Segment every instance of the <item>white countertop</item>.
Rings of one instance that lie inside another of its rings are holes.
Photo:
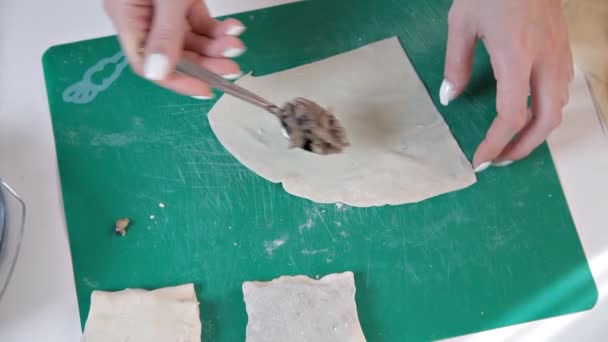
[[[101,0],[62,0],[48,1],[2,0],[0,4],[0,117],[0,176],[19,192],[29,206],[24,239],[14,276],[0,305],[0,340],[4,342],[67,342],[80,340],[80,328],[73,276],[59,187],[57,164],[40,57],[48,47],[61,43],[113,34],[113,29],[102,9]],[[459,341],[522,340],[599,341],[608,336],[608,300],[608,212],[608,138],[602,134],[585,82],[579,74],[573,88],[573,95],[562,126],[550,139],[551,150],[557,164],[564,190],[600,293],[598,304],[590,311],[486,332],[454,339]],[[288,2],[288,0],[207,0],[213,15],[220,15]]]

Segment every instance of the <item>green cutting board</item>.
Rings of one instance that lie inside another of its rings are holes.
[[[317,204],[289,195],[278,185],[269,183],[239,164],[216,140],[205,117],[213,104],[176,95],[134,76],[121,58],[115,36],[53,47],[44,55],[44,67],[51,111],[81,319],[85,323],[93,290],[120,290],[127,287],[152,288],[195,282],[200,305],[205,341],[243,341],[247,319],[240,286],[246,280],[269,280],[282,275],[304,274],[313,277],[350,270],[356,273],[357,303],[362,326],[369,341],[419,341],[439,339],[589,309],[596,301],[597,291],[546,145],[542,146],[528,158],[507,168],[492,168],[479,175],[477,185],[411,205],[360,209]],[[397,34],[435,103],[442,78],[449,1],[410,1],[329,0],[306,2],[237,15],[249,28],[243,37],[250,49],[240,61],[244,69],[262,75],[318,60]],[[484,49],[479,48],[471,85],[463,96],[441,111],[469,159],[494,117],[495,86]],[[124,238],[113,233],[114,220],[127,216],[135,221]],[[70,86],[85,79],[97,86],[92,93]],[[110,63],[104,68],[90,69],[101,61]]]

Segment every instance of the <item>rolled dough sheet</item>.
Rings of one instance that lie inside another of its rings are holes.
[[[246,342],[301,341],[332,342],[353,342],[366,341],[359,322],[355,302],[355,290],[354,277],[352,271],[339,274],[331,274],[319,280],[314,280],[304,276],[284,276],[269,282],[246,282],[242,285],[248,318],[248,322],[246,330]]]
[[[320,203],[342,203],[360,207],[394,205],[419,201],[438,195],[467,187],[476,181],[472,167],[455,141],[442,117],[435,107],[396,37],[391,38],[314,63],[262,77],[243,76],[237,83],[279,104],[297,97],[308,98],[333,111],[345,128],[351,144],[342,154],[326,156],[317,155],[298,149],[289,149],[278,120],[260,109],[229,96],[223,96],[211,110],[208,117],[212,129],[223,146],[247,167],[271,182],[282,182],[286,192]]]
[[[139,289],[128,289],[117,292],[94,291],[91,296],[91,305],[81,342],[201,342],[201,326],[199,318],[199,304],[196,298],[193,283],[179,286],[166,288],[150,291]]]

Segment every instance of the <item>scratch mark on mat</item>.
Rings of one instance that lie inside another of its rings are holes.
[[[194,166],[193,169],[194,173],[197,177],[199,181],[203,181],[201,174],[198,167],[196,166]]]
[[[299,228],[298,227],[300,233],[302,233],[304,229],[311,230],[313,226],[313,221],[311,217],[308,217],[306,222],[300,225]]]
[[[450,282],[451,270],[451,264],[448,260],[447,267],[447,279],[448,283]]]
[[[260,192],[258,193],[260,193],[262,197],[261,201],[263,214],[264,218],[264,222],[267,223],[269,222],[268,217],[267,209],[266,205],[266,201],[264,189],[263,187]]]
[[[368,255],[367,262],[366,279],[366,286],[369,286],[370,275],[371,265],[371,259]]]
[[[209,141],[203,140],[199,140],[201,141],[191,142],[173,146],[177,149],[181,149],[187,147],[192,147],[201,146],[201,145],[207,148],[209,144]],[[205,149],[201,149],[203,150],[198,150],[195,152],[200,153],[206,155],[210,155],[227,156],[226,153],[222,152],[212,152]]]
[[[200,125],[196,124],[187,118],[183,118],[182,120],[187,123],[188,126],[192,131],[197,133],[198,134],[202,134],[200,130]]]
[[[99,285],[98,283],[93,281],[87,277],[83,277],[82,282],[89,287],[94,289],[98,287]]]
[[[204,107],[199,103],[184,103],[180,104],[171,104],[158,106],[158,108],[170,108],[181,107],[179,108],[188,107]]]
[[[330,251],[326,248],[322,249],[314,250],[305,249],[301,250],[301,253],[304,255],[315,255],[321,253],[326,253]]]
[[[377,209],[373,208],[372,211],[374,215],[380,224],[383,228],[387,227],[382,216],[378,213]]]
[[[318,208],[315,207],[314,209],[322,224],[328,233],[332,240],[335,240],[335,238],[333,234],[331,232],[322,215],[321,212],[319,212]]]
[[[264,245],[266,252],[269,256],[272,256],[275,250],[276,250],[285,244],[288,238],[287,236],[284,236],[280,238],[272,241],[266,241],[265,240]]]
[[[161,181],[166,183],[170,183],[177,182],[179,181],[176,179],[164,177],[150,175],[144,174],[142,174],[138,177],[140,177],[143,179],[157,181]]]
[[[173,116],[181,115],[194,114],[198,114],[198,113],[202,114],[204,111],[204,110],[205,107],[200,106],[202,107],[191,108],[193,107],[188,108],[188,110],[184,110],[183,106],[180,111],[173,111],[168,114],[168,115]]]
[[[181,183],[184,185],[186,184],[185,178],[182,171],[180,167],[178,167],[177,172],[178,170],[178,174],[180,178]]]
[[[96,135],[91,139],[90,144],[93,146],[108,146],[117,147],[126,146],[137,141],[137,137],[124,133],[112,133],[108,134],[100,134]]]
[[[344,212],[349,210],[350,208],[350,207],[342,203],[338,202],[339,203],[335,203],[337,211],[340,212]]]
[[[402,243],[402,258],[403,267],[406,272],[410,274],[411,278],[412,278],[418,283],[420,283],[420,279],[414,268],[408,262],[407,258],[406,249],[407,243],[405,233],[402,229],[401,231]]]
[[[292,265],[293,265],[294,269],[297,269],[297,265],[293,257],[294,256],[289,255],[291,256],[289,257]]]

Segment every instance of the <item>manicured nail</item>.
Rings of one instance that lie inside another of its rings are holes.
[[[453,100],[454,94],[454,88],[451,82],[444,80],[441,85],[439,94],[440,98],[440,103],[445,106],[446,106],[450,103],[449,102]]]
[[[224,57],[229,58],[234,58],[239,56],[242,55],[245,50],[240,48],[230,48],[226,50],[225,50],[223,54]]]
[[[476,168],[474,170],[475,173],[479,173],[482,172],[488,168],[492,163],[488,161],[481,164]]]
[[[214,98],[214,96],[212,95],[208,96],[192,96],[192,98],[200,100],[210,100]]]
[[[237,74],[233,74],[223,75],[223,78],[229,80],[235,80],[241,77],[242,73],[235,73]]]
[[[283,136],[284,137],[288,139],[290,138],[289,135],[284,127],[281,127],[281,132]]]
[[[515,161],[509,160],[506,160],[498,162],[494,162],[493,161],[492,166],[497,167],[505,167],[510,165]]]
[[[227,35],[232,36],[238,36],[242,34],[246,29],[244,26],[231,26],[226,32]]]
[[[146,57],[144,65],[144,74],[146,78],[150,80],[157,81],[162,80],[166,78],[170,72],[169,65],[169,60],[166,55],[160,54],[151,54]]]

